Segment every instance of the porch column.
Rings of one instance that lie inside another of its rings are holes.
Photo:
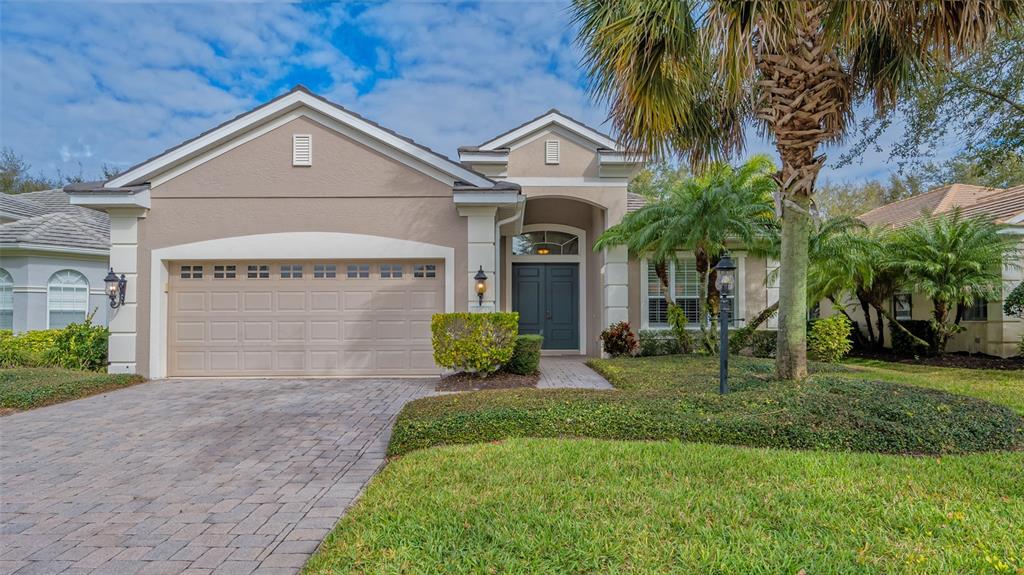
[[[108,373],[136,373],[136,337],[138,270],[138,223],[140,218],[145,216],[146,211],[138,209],[107,209],[110,216],[110,265],[118,275],[124,274],[127,281],[125,303],[117,309],[108,310],[110,336],[108,348]]]
[[[467,311],[477,313],[493,312],[497,309],[495,300],[497,275],[496,271],[495,220],[498,206],[467,206],[459,208],[459,214],[467,217],[468,263],[466,274],[468,285]],[[487,288],[481,304],[477,293],[475,276],[481,268],[487,276]]]
[[[629,290],[628,251],[623,245],[606,249],[604,255],[604,265],[602,269],[603,294],[602,329],[614,323],[622,321],[628,321],[628,294]]]

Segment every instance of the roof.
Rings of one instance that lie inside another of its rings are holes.
[[[34,246],[44,246],[72,251],[83,250],[109,250],[109,217],[107,213],[69,204],[69,196],[60,189],[53,189],[11,196],[0,195],[0,211],[10,216],[16,216],[15,221],[0,225],[0,245],[27,244]],[[14,210],[25,212],[17,216]]]
[[[1024,185],[1003,190],[988,196],[981,201],[963,209],[962,213],[966,216],[984,215],[993,218],[999,223],[1021,223],[1015,220],[1024,215]]]
[[[336,103],[314,93],[304,86],[296,85],[292,90],[259,106],[243,113],[130,168],[104,184],[104,191],[129,191],[130,187],[145,183],[150,177],[190,158],[198,156],[215,146],[231,138],[238,132],[304,105],[326,114],[374,137],[383,143],[414,157],[451,176],[460,182],[482,188],[490,188],[494,183],[489,178],[429,148],[361,116]],[[77,193],[97,190],[93,186],[68,190]]]
[[[859,219],[869,225],[878,226],[900,227],[922,217],[932,217],[952,210],[957,207],[966,208],[988,199],[995,195],[1006,191],[999,188],[990,188],[965,184],[951,184],[873,209],[861,215]]]
[[[557,109],[553,108],[546,112],[496,136],[478,146],[467,146],[458,148],[460,152],[472,152],[501,150],[507,148],[508,144],[549,125],[555,124],[567,129],[580,136],[597,144],[600,149],[619,150],[619,146],[614,138],[593,128],[582,122],[563,113]]]
[[[647,199],[642,195],[631,192],[627,192],[627,212],[633,212],[639,210],[647,205]]]

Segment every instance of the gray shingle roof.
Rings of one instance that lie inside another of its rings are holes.
[[[109,246],[109,217],[106,213],[70,204],[68,195],[60,189],[55,189],[10,196],[0,197],[0,211],[19,219],[0,225],[0,244],[28,244],[52,246],[58,248],[108,250]]]

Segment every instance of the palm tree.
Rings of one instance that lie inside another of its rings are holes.
[[[769,243],[775,223],[772,195],[777,186],[771,176],[776,168],[768,156],[756,155],[738,167],[723,163],[714,163],[702,175],[680,179],[663,193],[663,198],[625,216],[621,222],[605,231],[595,243],[595,250],[624,244],[633,255],[648,257],[653,263],[657,274],[665,289],[668,307],[674,306],[669,289],[668,262],[675,261],[677,252],[690,250],[694,255],[699,287],[697,318],[703,334],[705,347],[713,346],[708,323],[717,306],[717,293],[710,292],[711,268],[729,242],[737,241],[755,251]]]
[[[1003,233],[1004,227],[984,217],[964,217],[958,207],[952,213],[933,218],[922,218],[896,232],[888,262],[904,276],[909,287],[931,299],[933,304],[932,324],[935,336],[931,343],[932,351],[940,354],[944,352],[950,337],[961,330],[960,323],[964,309],[976,303],[1001,299],[1003,265],[1014,265],[1018,257],[1017,238]],[[954,318],[949,317],[955,306],[956,311]]]
[[[806,329],[808,244],[815,180],[826,159],[818,146],[839,141],[850,131],[854,106],[870,100],[879,116],[890,112],[900,98],[934,68],[982,48],[996,32],[1019,20],[1024,10],[1024,0],[920,1],[878,0],[741,1],[719,0],[575,0],[573,9],[594,95],[610,102],[610,117],[629,148],[658,156],[674,153],[695,165],[728,157],[742,151],[746,124],[753,123],[773,140],[783,165],[775,176],[779,184],[782,220],[780,312],[777,372],[783,380],[806,377]]]

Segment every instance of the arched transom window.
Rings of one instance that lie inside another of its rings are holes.
[[[63,270],[53,274],[50,278],[48,285],[48,298],[47,302],[50,328],[62,328],[73,323],[83,322],[88,312],[88,305],[89,289],[87,279],[80,273],[73,270]]]
[[[531,231],[513,237],[512,250],[513,255],[579,255],[579,239],[577,235],[567,232],[547,230]]]
[[[4,269],[0,268],[0,330],[13,330],[13,279],[10,273]]]

